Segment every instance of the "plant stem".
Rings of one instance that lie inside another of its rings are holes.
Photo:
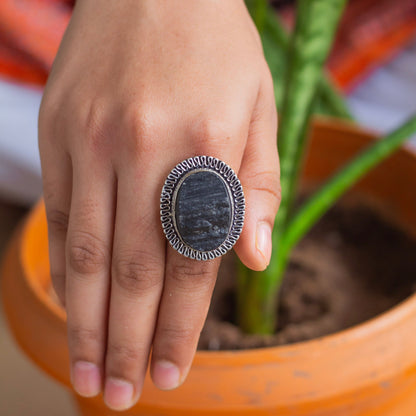
[[[238,290],[237,297],[237,309],[238,325],[245,333],[269,334],[274,332],[274,328],[275,294],[268,286],[270,279],[264,279],[264,272],[258,272],[250,270],[240,263],[237,286]],[[255,327],[255,332],[251,329]]]
[[[337,200],[344,193],[371,169],[390,155],[413,134],[416,133],[416,115],[413,115],[407,122],[384,138],[377,141],[364,151],[357,157],[343,168],[333,177],[316,193],[305,203],[288,225],[280,247],[283,252],[289,253],[296,244]]]

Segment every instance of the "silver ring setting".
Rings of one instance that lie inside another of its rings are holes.
[[[160,214],[162,227],[167,239],[173,248],[181,254],[189,258],[203,261],[210,260],[225,254],[233,247],[240,235],[244,224],[245,206],[245,200],[242,186],[234,171],[224,162],[212,156],[195,156],[187,159],[175,166],[167,177],[162,190],[160,201]]]

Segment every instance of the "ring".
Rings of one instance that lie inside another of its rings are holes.
[[[210,156],[195,156],[187,159],[175,166],[167,177],[162,190],[160,201],[160,214],[162,227],[167,239],[173,248],[181,254],[189,258],[203,261],[210,260],[223,255],[231,249],[239,238],[243,227],[245,211],[245,200],[242,186],[234,171],[225,162]]]

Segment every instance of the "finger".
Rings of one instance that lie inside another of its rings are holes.
[[[167,261],[165,282],[153,344],[151,368],[151,374],[153,381],[158,388],[165,390],[176,388],[184,381],[191,365],[198,341],[208,310],[217,275],[220,259],[205,261],[191,260],[181,255],[169,246],[167,250]]]
[[[102,374],[106,340],[108,296],[110,276],[111,245],[114,219],[115,178],[111,168],[81,156],[74,165],[73,191],[66,249],[67,274],[66,293],[68,340],[70,353],[72,382],[76,391],[83,396],[90,397],[100,393],[102,382]]]
[[[168,244],[164,287],[159,309],[158,320],[153,342],[151,365],[151,374],[154,384],[159,388],[165,390],[176,388],[186,379],[198,342],[199,336],[206,318],[218,270],[220,259],[216,259],[209,261],[200,261],[189,259],[181,255]],[[248,122],[234,122],[228,131],[210,127],[207,132],[195,132],[199,139],[194,141],[196,149],[195,154],[201,154],[212,155],[224,161],[237,171],[241,161],[242,152],[247,136]],[[228,146],[224,144],[224,140],[228,136]]]
[[[271,234],[280,201],[280,173],[276,139],[277,131],[277,117],[273,94],[273,88],[269,81],[260,92],[250,125],[247,144],[239,173],[239,177],[244,189],[246,204],[246,211],[243,231],[235,247],[235,251],[246,266],[254,270],[264,270],[270,262],[271,250]]]
[[[65,306],[65,245],[67,233],[69,211],[70,207],[72,187],[72,169],[69,155],[52,144],[41,130],[39,144],[42,169],[43,191],[46,213],[48,228],[49,257],[51,278],[54,289],[61,303]]]
[[[154,173],[160,170],[153,159],[132,164],[118,172],[119,183],[112,265],[112,281],[108,340],[106,358],[106,376],[104,398],[108,406],[115,410],[126,410],[138,400],[146,371],[163,282],[166,244],[162,233],[159,216],[160,178],[156,179]]]

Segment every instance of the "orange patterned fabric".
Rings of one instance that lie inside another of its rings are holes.
[[[328,67],[336,83],[345,91],[349,91],[376,68],[394,55],[416,35],[416,0],[351,0],[343,17],[333,51],[328,62]],[[70,18],[73,4],[73,0],[0,0],[0,75],[20,81],[44,85],[60,42]],[[293,11],[284,14],[289,20],[293,20]]]
[[[349,4],[343,17],[334,47],[328,63],[328,67],[336,83],[345,91],[351,90],[375,69],[390,59],[398,52],[412,39],[416,36],[416,0],[352,0]]]
[[[70,18],[72,8],[68,1],[60,0],[0,0],[0,71],[2,75],[16,80],[41,84],[45,82],[48,73],[50,69],[62,37]]]

